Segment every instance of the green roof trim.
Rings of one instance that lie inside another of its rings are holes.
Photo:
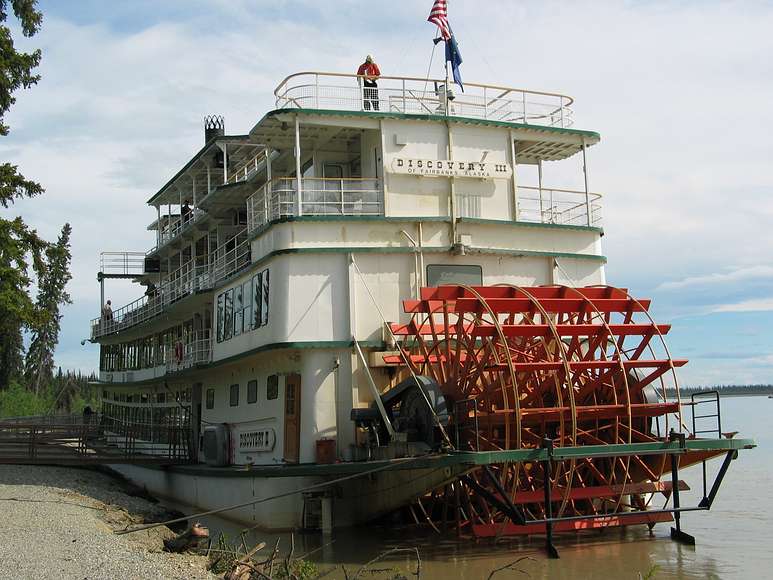
[[[218,136],[209,140],[189,161],[146,202],[147,204],[151,205],[164,191],[168,187],[183,174],[214,144],[218,141],[232,141],[249,139],[250,135],[229,135],[227,136]]]
[[[524,129],[588,137],[600,141],[602,135],[593,131],[519,123],[482,119],[469,117],[428,114],[414,114],[394,112],[352,111],[325,109],[294,108],[278,109],[270,111],[253,127],[253,131],[266,119],[280,114],[297,113],[313,115],[347,117],[349,116],[382,119],[398,119],[422,121],[445,122],[452,122],[462,124],[471,124],[496,127],[504,127],[516,129]]]

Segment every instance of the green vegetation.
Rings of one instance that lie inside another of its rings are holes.
[[[60,307],[72,301],[65,288],[72,277],[69,270],[71,259],[70,246],[71,226],[65,223],[56,243],[46,242],[19,216],[8,219],[0,218],[0,416],[29,415],[79,411],[93,401],[87,378],[79,374],[54,372],[54,352],[59,340],[61,316]],[[29,53],[17,51],[11,29],[7,24],[8,18],[15,16],[24,37],[32,37],[40,30],[43,15],[37,8],[37,0],[0,0],[0,136],[7,136],[11,129],[4,123],[5,115],[16,101],[17,90],[31,88],[41,77],[33,73],[40,63],[42,54],[39,49]],[[0,206],[8,210],[17,200],[38,196],[45,191],[41,185],[24,177],[17,165],[0,161]],[[30,292],[33,282],[38,291],[34,300]],[[29,342],[29,348],[25,354],[25,337]]]
[[[718,391],[721,396],[735,396],[766,395],[773,394],[773,385],[769,384],[734,385],[730,384],[728,385],[705,386],[687,387],[680,387],[679,391],[681,396],[688,396],[697,393],[712,391]],[[673,390],[669,389],[667,393],[670,397],[675,394]]]
[[[25,386],[17,382],[12,382],[7,389],[0,391],[0,418],[20,416],[55,414],[81,413],[87,405],[95,409],[98,405],[98,392],[88,384],[97,378],[93,375],[87,376],[80,373],[64,372],[60,368],[50,381],[37,392],[33,392]]]

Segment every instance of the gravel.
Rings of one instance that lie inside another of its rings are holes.
[[[147,499],[131,495],[136,492],[123,481],[100,472],[85,469],[39,466],[0,465],[0,575],[4,578],[108,579],[151,578],[209,579],[215,577],[206,571],[206,560],[203,556],[170,554],[162,551],[164,538],[174,537],[174,533],[165,527],[124,535],[114,535],[114,530],[125,529],[127,525],[151,521],[163,521],[167,512]]]

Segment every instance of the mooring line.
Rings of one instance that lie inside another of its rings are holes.
[[[422,459],[437,457],[437,455],[425,455],[415,457],[392,460],[394,462],[383,466],[366,471],[323,482],[295,490],[281,493],[273,496],[249,501],[225,507],[189,515],[165,521],[140,526],[136,528],[115,531],[114,534],[121,535],[151,529],[158,527],[181,522],[205,516],[218,514],[234,510],[239,508],[257,504],[321,488],[386,470]]]

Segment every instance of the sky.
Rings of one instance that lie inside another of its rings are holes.
[[[773,3],[768,1],[656,0],[607,1],[451,0],[448,13],[464,59],[461,69],[464,80],[573,95],[575,127],[599,132],[603,140],[588,152],[590,189],[604,194],[604,249],[608,282],[652,299],[656,320],[674,325],[668,340],[673,356],[692,360],[680,373],[681,384],[773,383],[773,147],[770,136],[773,128]],[[354,72],[366,53],[373,53],[384,75],[425,76],[430,59],[435,28],[425,21],[433,0],[366,2],[362,0],[137,0],[126,2],[40,0],[44,27],[35,37],[16,41],[22,49],[43,49],[40,84],[17,94],[17,103],[6,117],[12,133],[0,139],[0,158],[18,164],[25,175],[42,183],[47,193],[0,211],[4,217],[20,215],[44,237],[54,240],[65,220],[73,224],[72,305],[65,307],[56,362],[64,368],[94,370],[98,364],[98,346],[80,343],[89,333],[89,320],[99,314],[99,286],[96,279],[100,251],[145,251],[153,245],[153,234],[145,230],[156,214],[145,202],[203,145],[202,118],[209,113],[224,114],[228,133],[246,133],[273,105],[273,89],[286,75],[303,70]],[[141,296],[141,288],[114,282],[106,290],[116,308]],[[569,185],[545,168],[545,186],[565,187]],[[440,75],[441,61],[435,58],[433,73]]]

